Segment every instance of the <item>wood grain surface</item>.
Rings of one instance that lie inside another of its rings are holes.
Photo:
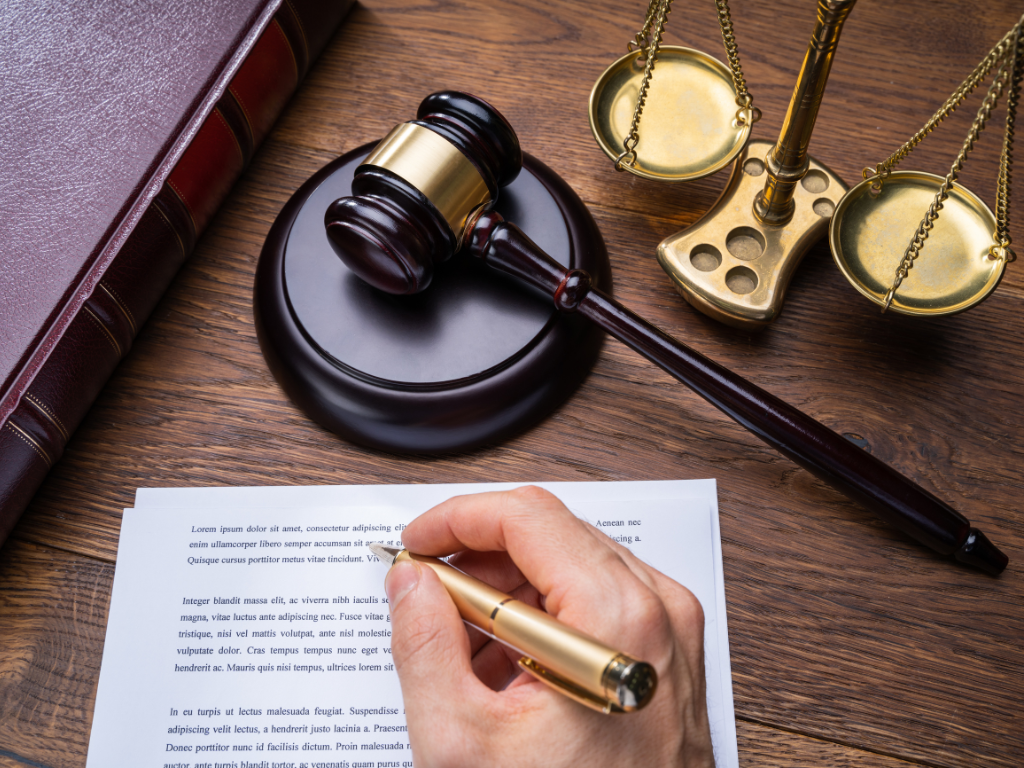
[[[653,258],[658,241],[696,220],[715,200],[726,174],[683,185],[662,185],[615,172],[590,135],[585,109],[591,85],[643,20],[641,3],[368,0],[356,7],[231,195],[0,554],[0,766],[84,766],[122,509],[140,486],[303,484],[718,478],[734,688],[743,766],[1020,766],[1024,760],[1024,416],[1019,404],[1024,385],[1024,265],[1014,263],[994,296],[964,315],[931,321],[881,315],[843,281],[824,242],[812,251],[794,279],[782,317],[760,336],[748,336],[698,315],[677,295]],[[1010,554],[1010,566],[998,580],[955,565],[911,542],[799,469],[617,342],[607,342],[595,370],[575,396],[541,425],[505,443],[466,455],[427,458],[381,454],[342,442],[309,421],[287,401],[267,370],[256,343],[250,304],[255,264],[272,219],[303,180],[343,151],[376,138],[413,115],[422,96],[441,87],[468,90],[493,102],[516,127],[524,147],[562,174],[592,209],[610,249],[617,297],[642,315],[842,433],[862,436],[872,452],[952,504]],[[909,0],[901,3],[862,2],[846,25],[810,150],[850,183],[914,133],[1017,18],[1020,3]],[[764,116],[756,137],[775,139],[813,23],[814,2],[733,0],[732,7],[745,73]],[[723,55],[712,2],[675,1],[666,40]],[[945,174],[981,98],[966,104],[902,166]],[[991,205],[1000,143],[997,122],[972,155],[963,180]],[[1017,212],[1013,235],[1024,238]]]

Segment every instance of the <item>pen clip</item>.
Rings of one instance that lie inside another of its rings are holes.
[[[523,655],[518,662],[519,666],[539,681],[585,706],[605,714],[622,713],[626,711],[609,700],[601,698],[562,678],[545,668],[529,657]]]

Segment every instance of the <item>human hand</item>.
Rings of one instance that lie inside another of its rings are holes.
[[[395,564],[385,579],[392,618],[392,653],[401,683],[414,763],[420,768],[514,766],[676,766],[714,768],[706,704],[703,651],[703,613],[697,599],[685,588],[645,564],[593,526],[575,517],[556,497],[538,488],[527,487],[508,492],[496,492],[452,498],[418,517],[403,533],[404,547],[417,554],[441,556],[458,553],[451,564],[620,651],[653,664],[660,683],[649,705],[637,714],[604,715],[586,708],[518,670],[518,654],[482,633],[467,629],[436,574],[412,561]]]

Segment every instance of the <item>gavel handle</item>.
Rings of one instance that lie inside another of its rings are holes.
[[[552,296],[559,311],[578,312],[679,380],[761,439],[833,487],[858,500],[894,526],[934,550],[997,576],[1006,566],[1009,559],[961,514],[908,478],[806,414],[671,337],[591,285],[590,275],[579,270],[567,271],[527,237],[516,225],[504,222],[498,213],[486,212],[478,217],[467,233],[466,250],[494,268],[514,276]]]

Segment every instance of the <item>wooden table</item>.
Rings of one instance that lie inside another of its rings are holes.
[[[781,320],[757,337],[709,321],[682,302],[653,258],[658,241],[695,221],[715,201],[725,174],[683,185],[661,185],[614,172],[590,134],[585,110],[590,87],[642,21],[642,2],[524,0],[411,4],[406,0],[368,0],[356,7],[235,189],[0,554],[0,766],[84,766],[116,554],[120,515],[139,486],[618,480],[716,477],[719,487],[739,749],[744,766],[1021,766],[1024,762],[1024,481],[1024,367],[1019,349],[1024,330],[1024,266],[1015,264],[993,298],[966,314],[937,321],[882,316],[843,280],[822,242],[798,270]],[[423,95],[441,88],[465,89],[489,99],[512,121],[524,146],[560,172],[590,206],[609,244],[617,295],[642,315],[840,431],[861,436],[871,451],[960,509],[1010,555],[1010,567],[996,580],[929,553],[817,481],[617,342],[608,342],[592,375],[571,399],[542,424],[506,443],[470,454],[437,458],[384,455],[343,442],[310,422],[284,397],[261,358],[253,327],[251,296],[255,263],[272,219],[299,184],[330,159],[410,118]],[[1015,20],[1019,2],[862,2],[847,23],[810,150],[849,182],[909,138]],[[733,0],[736,30],[751,91],[765,115],[754,134],[776,139],[813,22],[813,2]],[[713,3],[676,0],[666,39],[723,56]],[[946,173],[980,100],[977,96],[906,162],[906,167]],[[964,178],[984,199],[993,201],[1000,137],[998,123],[982,140]]]

